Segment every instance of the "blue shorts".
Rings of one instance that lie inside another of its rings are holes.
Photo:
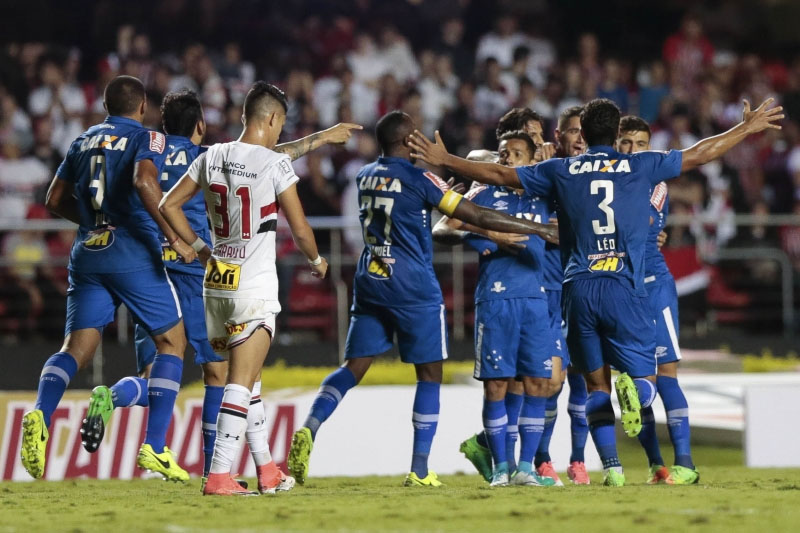
[[[656,375],[655,342],[655,327],[647,296],[638,296],[623,281],[607,277],[591,279],[580,279],[564,284],[562,305],[567,326],[567,343],[574,367],[581,372],[591,372],[600,368],[606,363],[634,378]]]
[[[658,365],[679,361],[681,356],[678,340],[679,336],[678,309],[678,297],[674,280],[671,276],[666,276],[645,284],[652,313],[656,323],[656,341],[655,354]]]
[[[551,356],[562,358],[562,369],[566,369],[570,363],[569,351],[566,345],[565,336],[565,324],[562,318],[562,290],[547,290],[547,297],[550,333],[552,341],[552,351]]]
[[[181,308],[184,312],[183,316],[185,332],[188,343],[194,348],[195,352],[194,360],[196,364],[224,361],[224,358],[214,352],[208,340],[205,318],[203,298],[203,275],[192,274],[169,271],[168,275],[175,289]],[[138,372],[141,373],[148,365],[152,363],[156,354],[156,347],[147,331],[137,325],[135,331],[135,346]]]
[[[445,360],[448,356],[448,344],[444,304],[438,304],[415,307],[383,307],[355,302],[351,309],[350,323],[345,346],[345,359],[351,359],[378,355],[391,349],[396,332],[401,360],[406,363],[423,364]]]
[[[552,374],[551,343],[542,340],[550,338],[550,323],[546,300],[534,298],[512,298],[508,299],[489,300],[478,302],[476,306],[475,323],[475,359],[474,378],[481,380],[523,377],[550,378]]]
[[[121,304],[125,305],[132,315],[134,322],[140,325],[151,335],[157,335],[168,331],[181,320],[181,311],[175,291],[163,268],[127,273],[96,273],[92,274],[70,271],[67,295],[67,310],[65,336],[76,330],[94,328],[102,331],[105,325],[113,321],[116,308]]]

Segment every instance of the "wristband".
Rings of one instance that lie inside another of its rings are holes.
[[[308,260],[308,263],[312,266],[317,266],[321,264],[323,260],[323,259],[319,254],[316,259],[312,260]]]
[[[201,239],[203,238],[198,237],[191,245],[192,249],[196,252],[198,253],[203,250],[206,246],[206,243]]]
[[[175,238],[169,241],[169,245],[172,246],[178,241],[180,237],[178,236],[175,237]]]

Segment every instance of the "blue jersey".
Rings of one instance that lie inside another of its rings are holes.
[[[158,227],[142,204],[133,182],[134,164],[149,158],[160,171],[165,155],[166,141],[163,134],[146,129],[138,121],[118,116],[110,116],[102,123],[91,127],[74,141],[56,173],[58,178],[73,183],[79,211],[79,229],[71,251],[70,270],[84,273],[122,273],[162,267]]]
[[[529,194],[550,197],[559,204],[559,232],[562,264],[564,268],[564,283],[580,279],[600,277],[613,277],[623,280],[639,295],[644,295],[644,253],[649,227],[649,193],[658,182],[679,176],[683,157],[681,151],[659,152],[649,151],[632,154],[620,154],[608,146],[593,146],[587,153],[573,157],[553,159],[531,166],[516,168],[521,184]]]
[[[363,167],[356,177],[361,224],[365,246],[358,263],[354,281],[354,298],[356,302],[365,302],[382,306],[403,307],[442,304],[443,298],[432,264],[431,209],[440,205],[448,189],[447,184],[436,175],[415,166],[404,158],[380,157],[377,161]]]
[[[166,157],[160,179],[161,188],[164,192],[168,192],[188,170],[189,166],[201,153],[205,152],[208,148],[193,144],[189,138],[175,135],[168,135]],[[183,205],[183,211],[193,231],[212,249],[212,243],[208,220],[202,191],[198,191],[196,195]],[[162,234],[161,239],[163,261],[166,268],[171,271],[204,275],[204,268],[197,259],[190,264],[186,264],[169,245],[166,239]]]
[[[648,234],[645,252],[645,278],[649,281],[652,276],[658,279],[665,277],[671,277],[669,270],[663,255],[658,246],[657,240],[659,234],[665,227],[669,209],[668,189],[666,184],[662,182],[654,186],[650,199],[650,216],[653,221]]]
[[[512,254],[499,249],[494,242],[482,236],[472,234],[464,241],[479,252],[479,277],[475,292],[476,303],[481,301],[520,298],[546,298],[543,283],[544,239],[531,235],[524,248],[517,254]],[[519,195],[511,188],[492,186],[482,186],[470,190],[465,197],[478,205],[503,212],[507,214],[545,224],[549,214],[546,201],[525,194]],[[481,252],[488,248],[492,253],[484,256]]]
[[[543,281],[546,291],[561,290],[564,276],[559,246],[548,242],[545,243],[543,270]],[[554,205],[551,201],[550,206],[550,215],[548,220],[543,220],[544,224],[548,222],[550,218],[557,218],[557,213]]]

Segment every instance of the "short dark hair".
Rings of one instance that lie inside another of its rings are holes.
[[[499,119],[496,131],[496,136],[498,140],[505,132],[524,130],[526,124],[530,121],[538,121],[543,129],[544,129],[544,120],[538,113],[528,108],[513,108],[506,113]]]
[[[194,91],[187,89],[170,92],[165,96],[160,107],[163,127],[165,133],[172,135],[177,135],[187,137],[191,137],[195,129],[197,124],[203,120],[203,112],[201,103],[198,96]]]
[[[120,75],[111,80],[106,87],[104,93],[104,100],[108,114],[114,116],[121,116],[134,114],[145,99],[145,90],[144,86],[140,80],[132,76],[124,75]]]
[[[536,145],[530,135],[521,130],[507,132],[500,136],[498,140],[499,142],[511,140],[520,140],[525,142],[532,159],[534,157],[537,149]]]
[[[381,117],[376,124],[375,134],[376,140],[383,153],[388,153],[392,146],[402,142],[406,136],[413,132],[413,122],[411,118],[407,113],[397,110],[393,110]]]
[[[583,110],[583,106],[572,106],[563,110],[559,115],[557,123],[559,131],[563,131],[565,125],[568,120],[574,117],[580,117],[581,113]]]
[[[276,86],[263,81],[257,81],[253,85],[245,97],[243,112],[246,119],[250,119],[258,115],[266,117],[274,107],[276,103],[280,105],[285,114],[288,110],[288,102],[285,93]]]
[[[580,115],[581,126],[583,135],[586,141],[589,146],[605,145],[610,146],[615,142],[619,131],[620,115],[620,110],[614,102],[608,99],[602,98],[592,100],[585,105],[583,110]]]
[[[621,118],[619,128],[619,133],[621,134],[625,132],[636,132],[641,131],[647,133],[649,138],[652,136],[649,124],[643,119],[637,116],[629,115]]]

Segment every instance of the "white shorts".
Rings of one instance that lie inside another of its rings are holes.
[[[214,351],[227,357],[228,351],[232,348],[244,342],[259,328],[264,328],[273,336],[277,314],[280,309],[279,303],[273,300],[251,299],[236,299],[204,296],[205,317],[209,340]]]

